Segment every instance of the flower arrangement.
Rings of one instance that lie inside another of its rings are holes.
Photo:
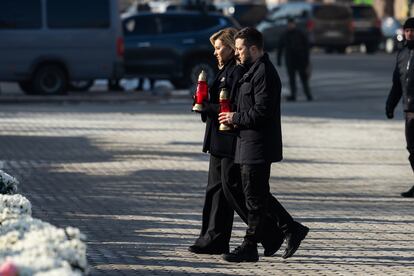
[[[85,236],[76,228],[70,227],[62,228],[58,228],[46,222],[31,217],[31,204],[29,200],[22,195],[0,194],[0,276],[48,275],[83,275],[87,273],[86,245],[84,244]],[[9,192],[15,191],[17,180],[1,171],[0,184],[2,188],[7,186]]]
[[[15,194],[17,191],[17,187],[19,183],[16,179],[8,174],[1,170],[0,171],[0,194]]]

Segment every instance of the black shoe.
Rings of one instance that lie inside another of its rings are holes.
[[[286,234],[286,238],[287,246],[283,255],[281,257],[285,259],[291,257],[296,252],[300,245],[303,239],[305,238],[309,231],[309,228],[297,222],[294,222],[295,226],[294,224],[292,231]]]
[[[262,244],[264,248],[264,256],[269,257],[274,255],[280,248],[284,241],[285,237],[283,236],[279,238],[271,243]]]
[[[307,101],[313,101],[313,97],[312,96],[308,96],[310,97],[307,97]]]
[[[229,262],[257,262],[259,259],[257,247],[257,243],[251,243],[244,241],[241,246],[239,246],[236,248],[231,252],[227,254],[223,254],[223,259]]]
[[[290,102],[296,101],[296,97],[292,96],[288,96],[287,98],[286,96],[286,100]]]
[[[406,192],[401,193],[401,196],[404,197],[414,197],[414,185],[411,189]]]
[[[204,247],[194,244],[188,248],[188,252],[189,251],[196,254],[202,254],[219,255],[229,253],[229,248],[218,248],[208,247]]]

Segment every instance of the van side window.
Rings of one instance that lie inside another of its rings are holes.
[[[23,0],[0,0],[0,29],[36,29],[41,28],[42,24],[41,0],[33,0],[29,1]]]
[[[73,0],[69,1],[51,0],[47,0],[47,24],[49,28],[65,29],[72,28],[110,28],[110,5],[109,0]]]

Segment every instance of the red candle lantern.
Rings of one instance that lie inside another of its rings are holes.
[[[195,103],[192,109],[192,110],[197,112],[201,112],[203,108],[203,101],[209,100],[208,99],[208,91],[207,76],[206,71],[202,70],[198,77],[197,90],[196,89],[195,99]]]
[[[231,107],[230,103],[229,94],[228,90],[226,88],[222,88],[219,95],[219,98],[220,112],[231,112]],[[232,127],[228,125],[224,124],[220,124],[219,129],[221,131],[227,131],[232,129]]]

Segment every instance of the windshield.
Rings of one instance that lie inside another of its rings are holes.
[[[353,17],[356,19],[362,19],[366,18],[373,19],[377,17],[375,12],[373,8],[371,7],[352,7],[352,9]]]
[[[314,8],[314,14],[315,18],[325,20],[342,20],[349,19],[351,15],[350,15],[349,11],[346,7],[330,5],[325,5],[327,6],[318,6]]]

